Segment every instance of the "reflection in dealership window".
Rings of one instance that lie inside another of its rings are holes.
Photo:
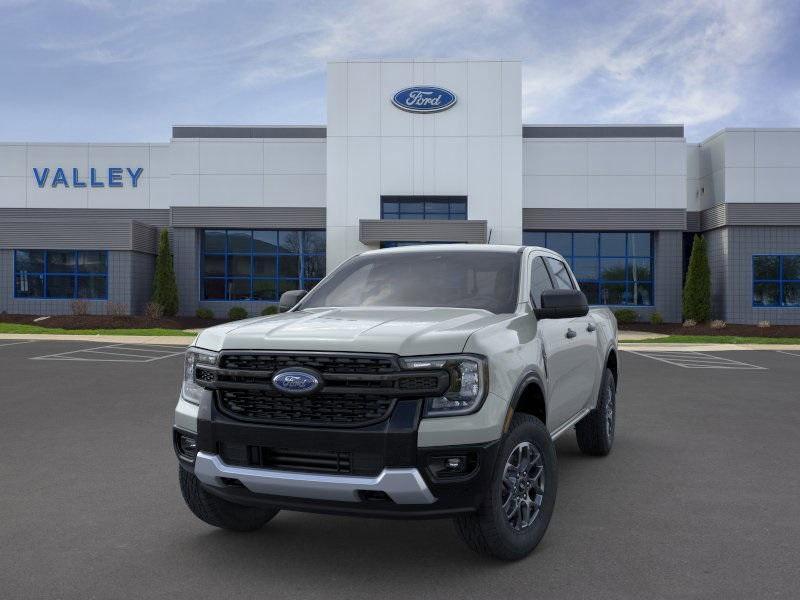
[[[296,289],[310,290],[325,275],[326,245],[325,230],[264,230],[220,229],[216,230],[204,230],[202,236],[201,295],[204,300],[227,300],[276,302],[283,292]]]
[[[107,299],[108,253],[102,250],[14,250],[14,297],[19,298],[80,299]]]
[[[754,255],[753,260],[753,287],[752,302],[754,307],[800,307],[800,255]]]

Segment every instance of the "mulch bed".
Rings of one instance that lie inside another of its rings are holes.
[[[163,317],[156,319],[151,319],[145,316],[135,315],[127,316],[93,315],[78,316],[72,315],[54,315],[43,321],[35,322],[37,315],[0,314],[0,322],[35,325],[45,327],[76,330],[85,329],[114,329],[145,328],[186,329],[203,328],[224,322],[224,320],[214,319],[200,319],[196,317]]]
[[[678,323],[668,323],[657,325],[646,323],[619,323],[619,330],[643,331],[673,335],[709,335],[732,336],[751,336],[777,338],[790,337],[800,337],[800,325],[775,325],[765,328],[761,328],[755,325],[749,325],[727,324],[723,329],[713,329],[707,324],[699,324],[693,327],[684,327]]]

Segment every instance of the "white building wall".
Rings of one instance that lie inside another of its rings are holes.
[[[531,208],[686,208],[687,170],[687,152],[685,140],[681,138],[600,139],[596,138],[563,139],[559,138],[524,139],[523,207]]]
[[[359,219],[379,219],[381,195],[466,195],[468,199],[468,218],[487,220],[492,242],[520,243],[522,208],[521,78],[520,63],[515,61],[384,60],[331,62],[328,67],[327,179],[328,264],[329,270],[354,253],[368,249],[358,238]],[[400,110],[390,102],[396,91],[413,85],[436,85],[453,91],[458,98],[456,105],[445,111],[433,114],[414,114]]]

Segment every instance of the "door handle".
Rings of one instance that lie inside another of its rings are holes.
[[[593,323],[589,323],[587,326],[587,332],[591,332],[589,333],[596,331],[596,327]]]
[[[571,339],[576,337],[578,335],[577,334],[573,329],[569,328],[568,329],[566,333],[566,338]]]

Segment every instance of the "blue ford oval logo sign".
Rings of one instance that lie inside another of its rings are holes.
[[[308,394],[318,389],[321,383],[320,378],[312,372],[307,370],[300,370],[286,369],[278,372],[272,377],[272,383],[275,388],[283,393],[292,394]]]
[[[456,103],[457,99],[454,93],[446,89],[433,86],[415,86],[403,89],[395,93],[392,99],[392,103],[397,107],[406,111],[418,113],[430,113],[439,112],[450,108]]]

